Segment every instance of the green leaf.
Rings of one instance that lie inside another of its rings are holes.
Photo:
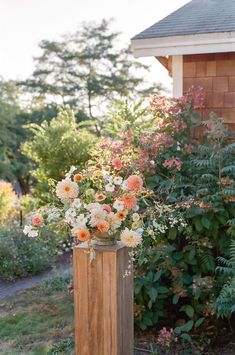
[[[171,240],[175,240],[177,235],[177,229],[175,228],[170,228],[168,232],[168,238]]]
[[[190,335],[186,333],[182,333],[184,334],[181,334],[181,338],[184,340],[189,341],[187,342],[191,342],[192,339]]]
[[[188,257],[190,261],[195,257],[196,253],[196,252],[195,248],[192,248],[189,253],[188,256]]]
[[[182,326],[178,327],[175,328],[175,332],[176,334],[180,334],[182,332],[188,332],[192,329],[194,322],[191,320],[189,321]]]
[[[158,290],[159,293],[165,294],[169,292],[169,289],[168,288],[163,286],[159,286],[157,290]]]
[[[179,300],[179,296],[178,295],[174,295],[172,302],[173,304],[177,304]]]
[[[149,271],[146,277],[146,280],[151,281],[153,281],[153,272],[151,271]]]
[[[200,120],[201,118],[201,116],[199,112],[193,112],[192,115],[193,118],[197,120]]]
[[[205,318],[203,317],[201,318],[199,318],[195,323],[194,327],[197,328],[204,322]]]
[[[154,288],[152,287],[148,292],[148,294],[151,300],[154,301],[155,301],[158,295],[158,291]]]
[[[195,218],[194,221],[195,227],[197,231],[197,232],[201,232],[203,228],[203,226],[200,218]]]
[[[193,317],[195,312],[194,311],[193,307],[190,305],[185,305],[181,307],[180,310],[180,311],[184,311],[186,313],[188,317],[192,318]]]
[[[210,224],[211,226],[210,221],[206,216],[203,216],[201,221],[203,226],[207,229],[210,229]]]
[[[158,281],[160,278],[162,274],[162,271],[158,271],[154,276],[153,281],[154,282]]]

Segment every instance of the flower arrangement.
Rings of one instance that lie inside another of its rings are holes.
[[[64,179],[58,182],[55,189],[55,193],[58,199],[58,206],[51,206],[44,210],[40,210],[31,216],[31,225],[26,225],[23,232],[29,236],[34,237],[38,235],[42,227],[55,220],[67,226],[73,236],[75,243],[80,242],[87,242],[89,246],[92,258],[94,253],[93,244],[104,245],[109,245],[114,244],[120,239],[124,245],[133,248],[139,245],[142,240],[142,215],[138,213],[139,207],[138,203],[140,199],[147,191],[143,186],[143,178],[137,173],[124,177],[121,173],[122,163],[120,159],[113,159],[108,170],[105,170],[92,166],[81,172],[77,172],[76,168],[72,166],[70,170],[66,175]]]

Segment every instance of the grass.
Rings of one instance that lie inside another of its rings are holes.
[[[13,299],[0,305],[0,354],[9,355],[22,355],[26,354],[33,355],[52,355],[57,354],[72,355],[74,346],[73,335],[73,299],[67,290],[69,279],[68,277],[55,277],[44,282],[40,286],[24,292]]]
[[[7,301],[0,304],[0,355],[74,355],[73,320],[73,296],[69,293],[68,288],[70,277],[65,277],[56,276],[45,281],[38,286],[30,290],[26,291]],[[195,352],[189,348],[189,344],[182,348],[178,343],[174,352],[167,350],[166,352],[160,351],[156,345],[156,339],[157,331],[154,329],[148,332],[137,332],[135,342],[136,346],[135,355],[154,355],[173,354],[182,355],[205,354],[203,350]],[[231,355],[235,353],[233,345],[227,345],[223,350],[223,355]],[[207,352],[207,354],[214,355],[222,354],[219,347],[219,349]],[[234,344],[231,338],[231,344]]]

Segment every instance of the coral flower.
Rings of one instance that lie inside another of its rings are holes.
[[[102,209],[108,213],[112,212],[111,211],[111,207],[107,204],[104,204],[102,207],[104,208]]]
[[[138,191],[142,189],[143,185],[143,181],[141,177],[137,175],[132,175],[128,177],[127,182],[127,186],[128,190],[133,191]]]
[[[96,193],[95,196],[96,201],[102,202],[101,201],[105,200],[106,196],[102,193]]]
[[[90,234],[89,230],[85,228],[80,228],[82,229],[78,229],[75,234],[77,239],[82,242],[87,241],[89,239],[90,235]]]
[[[110,228],[110,226],[108,222],[104,220],[99,220],[101,221],[98,221],[97,225],[97,229],[102,233],[106,233]]]
[[[81,174],[77,173],[78,174],[75,174],[73,179],[74,179],[75,182],[81,182],[83,180],[83,176]]]
[[[117,212],[117,217],[121,220],[125,220],[125,219],[127,215],[127,211],[121,211]]]
[[[39,215],[33,215],[32,218],[32,224],[35,226],[40,227],[43,223],[43,218]]]
[[[112,163],[113,167],[117,170],[120,170],[122,167],[122,161],[118,158],[114,158],[112,161]]]
[[[137,205],[137,198],[134,196],[128,195],[124,195],[122,199],[124,203],[124,207],[127,209],[134,209]]]

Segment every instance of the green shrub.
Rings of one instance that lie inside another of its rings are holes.
[[[0,279],[5,280],[12,280],[36,274],[48,268],[53,264],[54,257],[54,250],[48,243],[46,239],[30,238],[24,236],[21,230],[13,229],[0,229]]]
[[[137,274],[135,286],[136,316],[136,323],[143,329],[153,326],[159,322],[175,328],[175,333],[180,335],[183,340],[190,340],[188,332],[195,330],[201,325],[207,326],[215,314],[214,304],[226,277],[215,273],[218,255],[227,257],[231,238],[235,237],[235,143],[231,142],[230,138],[223,121],[212,115],[209,120],[201,122],[200,117],[194,110],[192,103],[183,102],[183,109],[177,101],[164,106],[162,101],[156,100],[152,103],[152,108],[157,120],[161,120],[161,127],[139,139],[143,148],[150,153],[154,163],[155,169],[148,173],[147,180],[154,193],[153,202],[145,213],[145,229],[143,241],[143,247],[139,250],[136,261]],[[193,141],[191,134],[192,129],[200,126],[203,132],[202,141]],[[183,226],[179,219],[184,221]]]
[[[83,167],[85,163],[90,157],[89,151],[96,140],[95,136],[79,125],[76,121],[75,114],[71,111],[61,111],[56,118],[52,119],[49,123],[45,121],[40,125],[34,124],[29,125],[28,127],[32,134],[31,139],[26,142],[22,148],[25,155],[31,159],[35,164],[37,168],[33,171],[33,175],[36,179],[35,195],[43,201],[46,202],[51,201],[50,187],[57,181],[61,180],[72,165],[79,167]]]

